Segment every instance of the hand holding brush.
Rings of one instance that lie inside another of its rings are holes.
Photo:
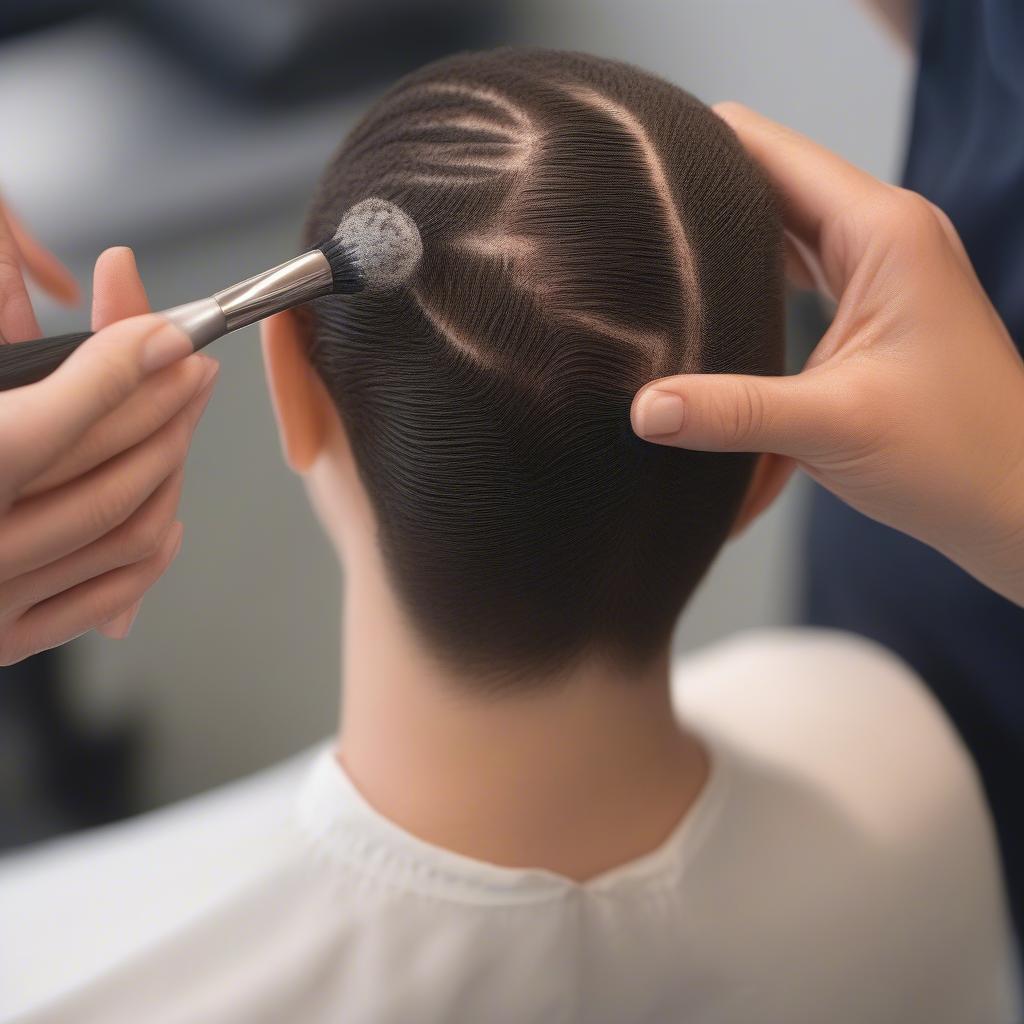
[[[217,364],[195,352],[222,334],[320,295],[386,289],[403,283],[418,265],[422,246],[416,225],[394,205],[373,198],[351,208],[334,237],[319,248],[210,297],[160,314],[147,314],[148,304],[129,249],[108,250],[97,263],[93,323],[96,335],[80,334],[73,345],[48,339],[0,344],[0,665],[10,664],[97,627],[111,636],[125,636],[146,590],[161,576],[179,551],[182,528],[175,518],[189,443],[212,390]],[[0,277],[0,329],[9,330],[4,339],[30,334],[35,323],[19,271],[16,286]],[[14,309],[20,318],[11,332],[4,317]],[[21,268],[16,256],[0,263]]]
[[[398,206],[373,196],[355,205],[345,214],[334,235],[317,248],[205,298],[163,311],[159,316],[181,328],[192,341],[191,350],[196,352],[221,336],[287,309],[327,294],[351,294],[388,289],[400,285],[414,272],[422,253],[422,243],[416,225]],[[48,376],[91,336],[90,332],[76,332],[0,348],[0,391],[27,386]]]

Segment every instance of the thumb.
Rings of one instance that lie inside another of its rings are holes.
[[[770,452],[799,459],[820,446],[823,436],[831,432],[823,427],[831,418],[819,385],[806,373],[791,377],[767,377],[720,374],[690,374],[664,378],[648,383],[635,397],[631,412],[632,428],[642,438],[659,444],[705,451],[734,452]]]

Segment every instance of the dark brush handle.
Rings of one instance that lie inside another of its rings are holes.
[[[40,380],[52,373],[74,351],[86,340],[92,336],[92,332],[79,332],[15,343],[0,344],[0,392],[24,386]]]

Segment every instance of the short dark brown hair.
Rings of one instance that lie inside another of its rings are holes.
[[[342,414],[376,516],[385,565],[411,620],[438,655],[473,672],[490,685],[547,675],[587,655],[639,667],[664,649],[676,619],[726,537],[750,478],[753,456],[688,452],[645,443],[631,432],[629,413],[634,392],[652,377],[681,371],[780,373],[783,344],[781,225],[772,191],[725,124],[693,96],[632,66],[571,52],[501,50],[446,58],[403,79],[373,107],[332,158],[315,193],[304,234],[310,246],[330,236],[348,206],[373,195],[403,206],[421,228],[424,260],[408,285],[385,294],[322,298],[312,308],[310,356]]]

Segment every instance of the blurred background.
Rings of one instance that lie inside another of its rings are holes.
[[[68,263],[87,290],[94,258],[107,245],[132,245],[156,309],[199,297],[294,254],[305,203],[324,162],[365,107],[400,74],[447,51],[507,44],[579,49],[636,63],[708,100],[738,98],[799,129],[882,177],[894,179],[899,167],[911,78],[910,60],[855,0],[444,0],[6,0],[0,8],[0,189],[14,210]],[[299,484],[281,463],[253,328],[220,343],[221,381],[192,450],[181,515],[187,527],[181,557],[149,596],[129,638],[120,644],[90,636],[0,673],[0,848],[9,848],[165,804],[271,764],[331,734],[337,720],[339,583],[333,557],[315,525]],[[741,628],[791,622],[799,605],[799,529],[807,485],[799,484],[723,556],[686,614],[677,642],[685,650]],[[790,303],[790,359],[797,366],[823,329],[825,312],[805,296]],[[63,311],[40,300],[36,308],[48,334],[85,326],[88,310]]]

